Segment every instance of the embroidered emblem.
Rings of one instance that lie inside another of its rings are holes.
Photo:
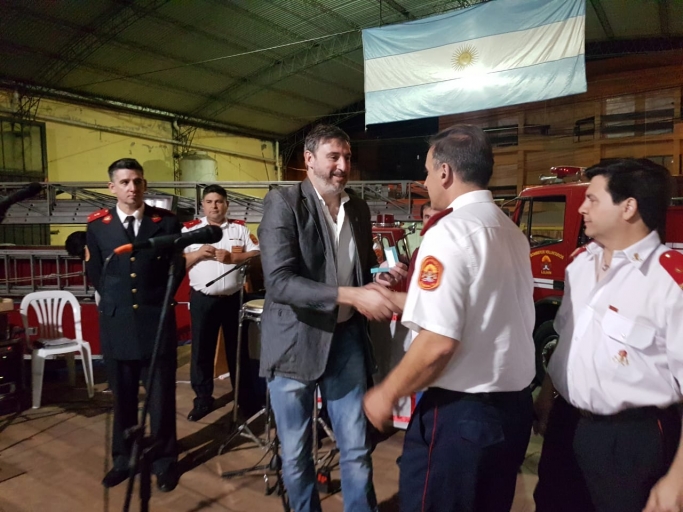
[[[103,223],[108,224],[111,222],[112,218],[112,216],[110,215],[106,215],[102,220]]]
[[[256,236],[256,235],[250,233],[249,237],[252,243],[255,243],[253,244],[257,245],[259,244],[258,239]]]
[[[443,272],[443,266],[434,256],[427,256],[422,262],[418,282],[420,288],[428,291],[436,289],[440,284]]]
[[[626,350],[620,350],[613,358],[614,361],[623,366],[627,366],[629,365],[628,354]]]
[[[153,215],[151,218],[151,220],[155,223],[157,223],[161,221],[162,219],[162,217],[158,215]]]

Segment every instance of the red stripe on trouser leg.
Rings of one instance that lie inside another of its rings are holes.
[[[423,492],[422,507],[422,512],[425,511],[428,483],[430,471],[431,460],[431,456],[435,441],[436,428],[437,424],[438,411],[438,407],[435,407],[434,412],[433,426],[432,433],[432,438],[431,438],[428,456],[428,464],[425,479],[425,483]]]

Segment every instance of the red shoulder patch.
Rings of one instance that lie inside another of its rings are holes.
[[[443,265],[439,260],[432,256],[428,256],[421,262],[420,272],[418,280],[418,284],[421,289],[429,291],[438,288],[441,282],[444,269]]]
[[[678,286],[683,290],[683,254],[675,250],[669,250],[661,255],[659,259],[661,265],[672,277]]]
[[[93,213],[88,216],[87,221],[89,223],[93,221],[108,215],[109,211],[108,209],[102,209],[98,211]]]
[[[588,246],[591,242],[588,243],[574,250],[570,255],[569,259],[572,260],[576,258],[579,255],[586,251]]]
[[[245,221],[237,219],[236,220],[230,219],[228,221],[229,223],[233,223],[238,224],[244,226],[246,225]]]
[[[428,230],[432,227],[442,218],[449,214],[454,210],[451,208],[441,211],[431,216],[427,223],[423,227],[420,233],[420,236],[424,236]]]
[[[197,219],[183,223],[183,226],[188,229],[189,229],[201,223],[202,222],[201,219]]]

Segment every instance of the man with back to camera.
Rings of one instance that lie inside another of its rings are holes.
[[[307,177],[301,184],[272,190],[265,198],[263,218],[258,231],[266,289],[265,305],[262,317],[261,375],[266,377],[282,446],[283,476],[293,510],[300,512],[319,512],[321,508],[312,457],[311,420],[315,388],[318,383],[326,405],[341,455],[340,466],[345,511],[361,512],[378,510],[372,479],[372,466],[366,420],[362,410],[362,398],[367,386],[368,369],[374,366],[365,320],[357,312],[374,319],[386,319],[392,316],[391,305],[379,292],[359,287],[372,281],[370,268],[378,263],[372,247],[372,231],[369,208],[364,201],[343,191],[350,172],[351,149],[348,135],[336,126],[319,125],[307,135],[304,149]],[[401,264],[386,280],[391,283],[406,273]]]
[[[593,240],[578,251],[566,271],[564,296],[554,324],[560,337],[535,406],[538,419],[536,430],[545,435],[539,467],[539,480],[534,495],[537,511],[664,512],[683,510],[683,446],[681,442],[681,383],[683,371],[683,255],[662,244],[658,232],[663,233],[670,199],[671,176],[665,168],[646,159],[606,160],[584,172],[590,181],[580,212],[585,224],[585,234]]]
[[[106,487],[116,486],[128,477],[132,443],[124,437],[124,432],[138,423],[138,395],[140,379],[146,387],[157,327],[161,315],[170,265],[174,263],[174,293],[184,276],[185,268],[181,253],[161,250],[141,250],[114,256],[109,263],[106,276],[102,274],[104,261],[116,247],[135,242],[142,242],[157,236],[180,234],[182,226],[170,211],[146,205],[143,200],[146,184],[142,167],[135,159],[123,158],[109,165],[109,190],[118,198],[115,208],[99,210],[88,218],[86,262],[87,275],[101,297],[98,307],[101,343],[109,384],[114,396],[114,413],[112,451],[114,466],[105,476],[102,483]],[[149,403],[151,432],[156,445],[151,470],[157,477],[157,487],[162,491],[172,491],[178,484],[175,397],[177,347],[175,314],[172,308],[167,312]]]
[[[404,358],[383,382],[368,391],[363,404],[369,420],[378,428],[390,419],[395,402],[427,387],[416,407],[407,430],[400,466],[399,498],[401,511],[463,512],[508,512],[513,502],[517,471],[523,461],[531,430],[533,414],[530,384],[534,376],[534,347],[532,337],[534,321],[533,285],[528,242],[517,226],[496,206],[487,187],[494,167],[491,145],[479,127],[458,124],[434,136],[426,160],[426,184],[433,207],[440,210],[425,227],[417,265],[407,295],[379,288],[403,314],[402,323],[413,330],[413,340]]]
[[[226,190],[218,184],[205,187],[201,195],[204,217],[184,224],[183,232],[189,232],[210,225],[219,226],[223,233],[222,240],[213,244],[195,244],[185,248],[185,258],[191,286],[190,307],[192,330],[191,363],[191,384],[196,396],[193,407],[188,416],[189,421],[197,421],[207,415],[213,408],[213,382],[214,360],[219,330],[222,325],[226,353],[233,391],[235,386],[237,343],[240,305],[240,292],[243,282],[241,273],[235,270],[207,288],[205,285],[249,259],[259,254],[259,246],[251,239],[249,230],[243,222],[230,220],[227,216],[229,203]],[[253,396],[250,386],[246,387],[249,355],[247,350],[242,350],[239,406],[248,418],[260,408],[259,401]]]

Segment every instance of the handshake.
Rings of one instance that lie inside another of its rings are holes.
[[[389,289],[401,283],[407,275],[407,266],[403,263],[398,263],[387,273],[378,274],[375,282],[359,288],[347,287],[339,287],[338,303],[352,306],[370,320],[379,321],[391,319],[394,313],[402,312],[405,302],[406,293],[396,292]]]

